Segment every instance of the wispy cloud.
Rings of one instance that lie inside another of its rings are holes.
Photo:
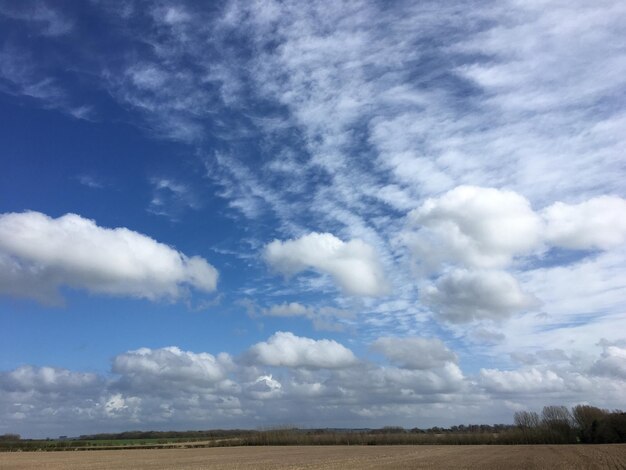
[[[28,0],[21,2],[2,2],[0,5],[0,15],[19,20],[23,22],[32,30],[44,36],[59,36],[67,34],[72,30],[74,25],[72,19],[48,2],[44,1],[35,1]]]
[[[150,213],[163,216],[175,221],[179,218],[186,209],[191,209],[198,210],[201,206],[198,197],[190,186],[174,180],[170,178],[160,178],[154,177],[149,179],[152,186],[152,197],[148,209]]]
[[[89,188],[96,189],[101,189],[105,187],[104,183],[103,183],[97,178],[91,175],[87,174],[81,174],[76,177],[76,179],[80,184]]]
[[[72,98],[66,88],[60,84],[58,79],[39,67],[36,60],[31,51],[17,44],[8,41],[0,46],[0,92],[17,97],[23,97],[34,100],[45,108],[57,109],[78,119],[91,120],[94,114],[93,108],[89,105],[82,104],[77,100]]]

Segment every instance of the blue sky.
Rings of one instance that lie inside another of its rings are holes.
[[[515,410],[586,403],[623,409],[626,384],[626,259],[625,138],[626,7],[620,2],[367,2],[229,1],[225,3],[93,0],[86,2],[0,1],[0,431],[38,437],[130,429],[252,428],[286,423],[302,426],[426,426],[481,422],[509,422]]]

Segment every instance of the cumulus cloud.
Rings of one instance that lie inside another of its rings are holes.
[[[59,299],[58,289],[65,286],[86,289],[92,292],[115,295],[125,295],[153,300],[164,298],[175,299],[182,295],[186,285],[208,293],[216,289],[218,271],[200,256],[189,257],[143,234],[124,228],[112,229],[98,226],[95,222],[75,214],[67,214],[56,219],[38,212],[0,214],[0,292],[11,295],[34,297],[42,301],[54,301]]]
[[[137,415],[141,410],[140,408],[142,400],[138,397],[133,397],[125,396],[120,393],[117,393],[112,395],[104,402],[103,407],[105,415],[110,418],[114,418],[128,416],[135,420],[137,419]]]
[[[626,240],[626,199],[614,196],[601,196],[573,205],[557,202],[542,211],[542,215],[546,221],[546,238],[548,242],[556,246],[572,249],[609,249],[623,244]]]
[[[37,392],[44,393],[72,393],[80,390],[93,389],[101,386],[103,382],[98,375],[90,373],[84,373],[71,371],[67,369],[50,367],[37,367],[26,365],[18,368],[12,371],[0,373],[0,389],[7,391]]]
[[[348,367],[355,364],[357,360],[352,351],[333,340],[322,339],[318,340],[297,336],[290,332],[283,332],[279,331],[273,335],[265,342],[261,342],[254,345],[247,352],[248,359],[253,363],[272,366],[298,367],[316,369],[326,368],[331,369]]]
[[[563,391],[566,387],[565,380],[555,372],[550,370],[542,370],[535,368],[521,370],[505,371],[494,369],[481,369],[480,374],[480,382],[482,386],[489,391],[496,393],[534,393]]]
[[[555,247],[570,250],[613,250],[623,244],[626,238],[626,200],[615,196],[601,196],[576,204],[557,202],[538,212],[534,211],[526,198],[514,191],[470,186],[460,186],[438,197],[427,199],[421,206],[409,213],[408,220],[418,226],[417,232],[409,233],[406,239],[413,250],[418,263],[428,271],[439,273],[438,280],[422,289],[420,298],[445,321],[460,323],[483,319],[499,320],[538,306],[540,302],[534,294],[541,292],[540,299],[553,297],[549,291],[555,284],[545,283],[549,292],[544,292],[544,286],[527,282],[531,275],[541,273],[542,269],[522,271],[520,275],[531,288],[527,293],[511,274],[495,269],[507,267],[516,257],[544,255],[549,258],[552,254],[546,248]],[[546,270],[569,270],[558,266]],[[563,299],[571,297],[566,294]]]
[[[423,261],[435,267],[442,262],[458,263],[469,267],[490,268],[507,266],[515,256],[534,254],[544,246],[553,246],[571,249],[611,249],[626,242],[626,199],[614,196],[599,196],[577,204],[557,202],[536,213],[525,197],[513,191],[471,186],[459,186],[436,198],[430,198],[408,214],[409,221],[419,227],[417,233],[409,236],[408,240],[416,255]]]
[[[252,346],[247,353],[252,362],[233,362],[229,355],[184,351],[176,347],[156,349],[143,348],[116,355],[109,376],[49,367],[23,366],[0,374],[0,427],[32,435],[34,429],[48,434],[70,429],[83,433],[129,428],[141,424],[154,429],[169,429],[173,426],[199,428],[209,422],[215,427],[230,426],[250,427],[252,423],[284,423],[286,419],[321,426],[354,426],[356,422],[370,427],[392,424],[413,425],[418,417],[420,426],[429,421],[431,425],[456,424],[454,420],[446,421],[440,411],[455,404],[476,409],[477,417],[488,415],[495,421],[511,418],[511,412],[505,405],[513,396],[523,397],[526,405],[541,406],[554,401],[568,405],[587,401],[600,406],[614,408],[622,402],[625,379],[622,366],[624,355],[623,341],[603,344],[605,353],[576,358],[559,351],[539,351],[534,356],[544,358],[516,370],[482,369],[475,377],[466,377],[456,361],[456,356],[436,338],[407,337],[399,339],[397,344],[389,337],[379,338],[372,346],[387,356],[393,365],[379,365],[355,358],[349,350],[332,341],[300,338],[290,333],[279,332],[266,342]],[[285,366],[267,373],[262,366]]]
[[[299,238],[285,241],[275,240],[266,246],[264,252],[264,257],[267,263],[279,272],[288,275],[293,275],[305,270],[311,269],[330,274],[347,294],[366,296],[376,296],[384,294],[389,290],[377,256],[373,247],[359,239],[355,239],[345,242],[329,233],[310,233]]]
[[[418,369],[409,369],[393,367],[388,367],[374,370],[371,375],[366,377],[376,380],[381,378],[384,389],[386,393],[393,389],[400,389],[400,399],[410,400],[417,397],[415,396],[442,393],[451,393],[459,390],[463,387],[464,376],[460,368],[455,363],[447,362],[442,367],[422,370]],[[429,399],[417,398],[421,400],[427,401]]]
[[[376,351],[381,353],[385,356],[393,363],[398,365],[402,368],[419,370],[436,368],[444,366],[448,362],[456,363],[457,359],[456,355],[450,350],[445,345],[440,339],[436,338],[410,337],[405,338],[381,337],[372,343],[372,348]]]
[[[283,394],[282,385],[279,381],[273,378],[272,374],[264,375],[258,377],[253,381],[247,384],[245,388],[252,398],[259,400],[261,400],[280,397]]]
[[[626,374],[623,366],[626,355],[626,350],[622,347],[623,341],[612,343],[602,340],[603,352],[598,356],[598,352],[585,352],[575,349],[568,351],[557,349],[538,350],[534,353],[522,352],[518,351],[512,355],[515,360],[523,365],[520,369],[506,370],[484,368],[479,371],[478,384],[496,398],[513,395],[525,396],[528,400],[541,396],[540,406],[544,405],[548,397],[558,397],[566,403],[575,404],[581,401],[586,402],[620,400],[626,383]]]
[[[443,320],[455,323],[463,323],[481,319],[499,320],[507,318],[515,313],[538,306],[539,302],[534,296],[523,292],[517,280],[511,275],[503,271],[487,270],[473,270],[457,269],[445,274],[438,279],[436,283],[427,287],[423,295],[423,300],[433,308]]]
[[[419,231],[411,241],[411,245],[418,257],[432,264],[446,261],[451,262],[459,262],[469,266],[486,268],[506,266],[515,256],[530,253],[541,245],[542,223],[540,218],[532,209],[528,200],[522,196],[512,191],[472,186],[460,186],[436,198],[429,198],[419,207],[409,213],[409,221],[419,226]]]
[[[595,374],[609,377],[620,378],[626,381],[626,348],[615,345],[606,345],[600,359],[595,362],[592,368],[592,372]]]
[[[168,347],[159,349],[143,348],[118,355],[114,358],[112,372],[119,374],[123,377],[123,382],[128,382],[133,389],[138,388],[166,387],[177,384],[181,387],[206,386],[214,384],[225,378],[227,369],[230,363],[230,357],[226,354],[222,354],[216,358],[212,354],[183,351],[176,347]]]

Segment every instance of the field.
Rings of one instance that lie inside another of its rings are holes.
[[[55,470],[66,469],[131,469],[135,470],[172,469],[194,470],[215,468],[224,469],[389,469],[437,469],[441,468],[522,470],[543,469],[626,469],[626,444],[601,445],[451,446],[291,446],[198,448],[182,449],[154,449],[47,452],[20,452],[0,453],[0,470],[39,469]]]

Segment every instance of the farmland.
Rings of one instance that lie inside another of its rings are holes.
[[[579,445],[473,446],[442,446],[432,445],[410,446],[299,446],[237,447],[173,449],[104,450],[95,452],[16,452],[0,454],[0,466],[3,470],[40,469],[54,470],[87,468],[91,470],[116,468],[142,470],[183,468],[188,470],[212,468],[229,469],[288,469],[292,468],[313,469],[360,469],[364,468],[417,469],[452,468],[463,469],[544,469],[557,468],[580,469],[626,469],[626,444],[609,445]]]

